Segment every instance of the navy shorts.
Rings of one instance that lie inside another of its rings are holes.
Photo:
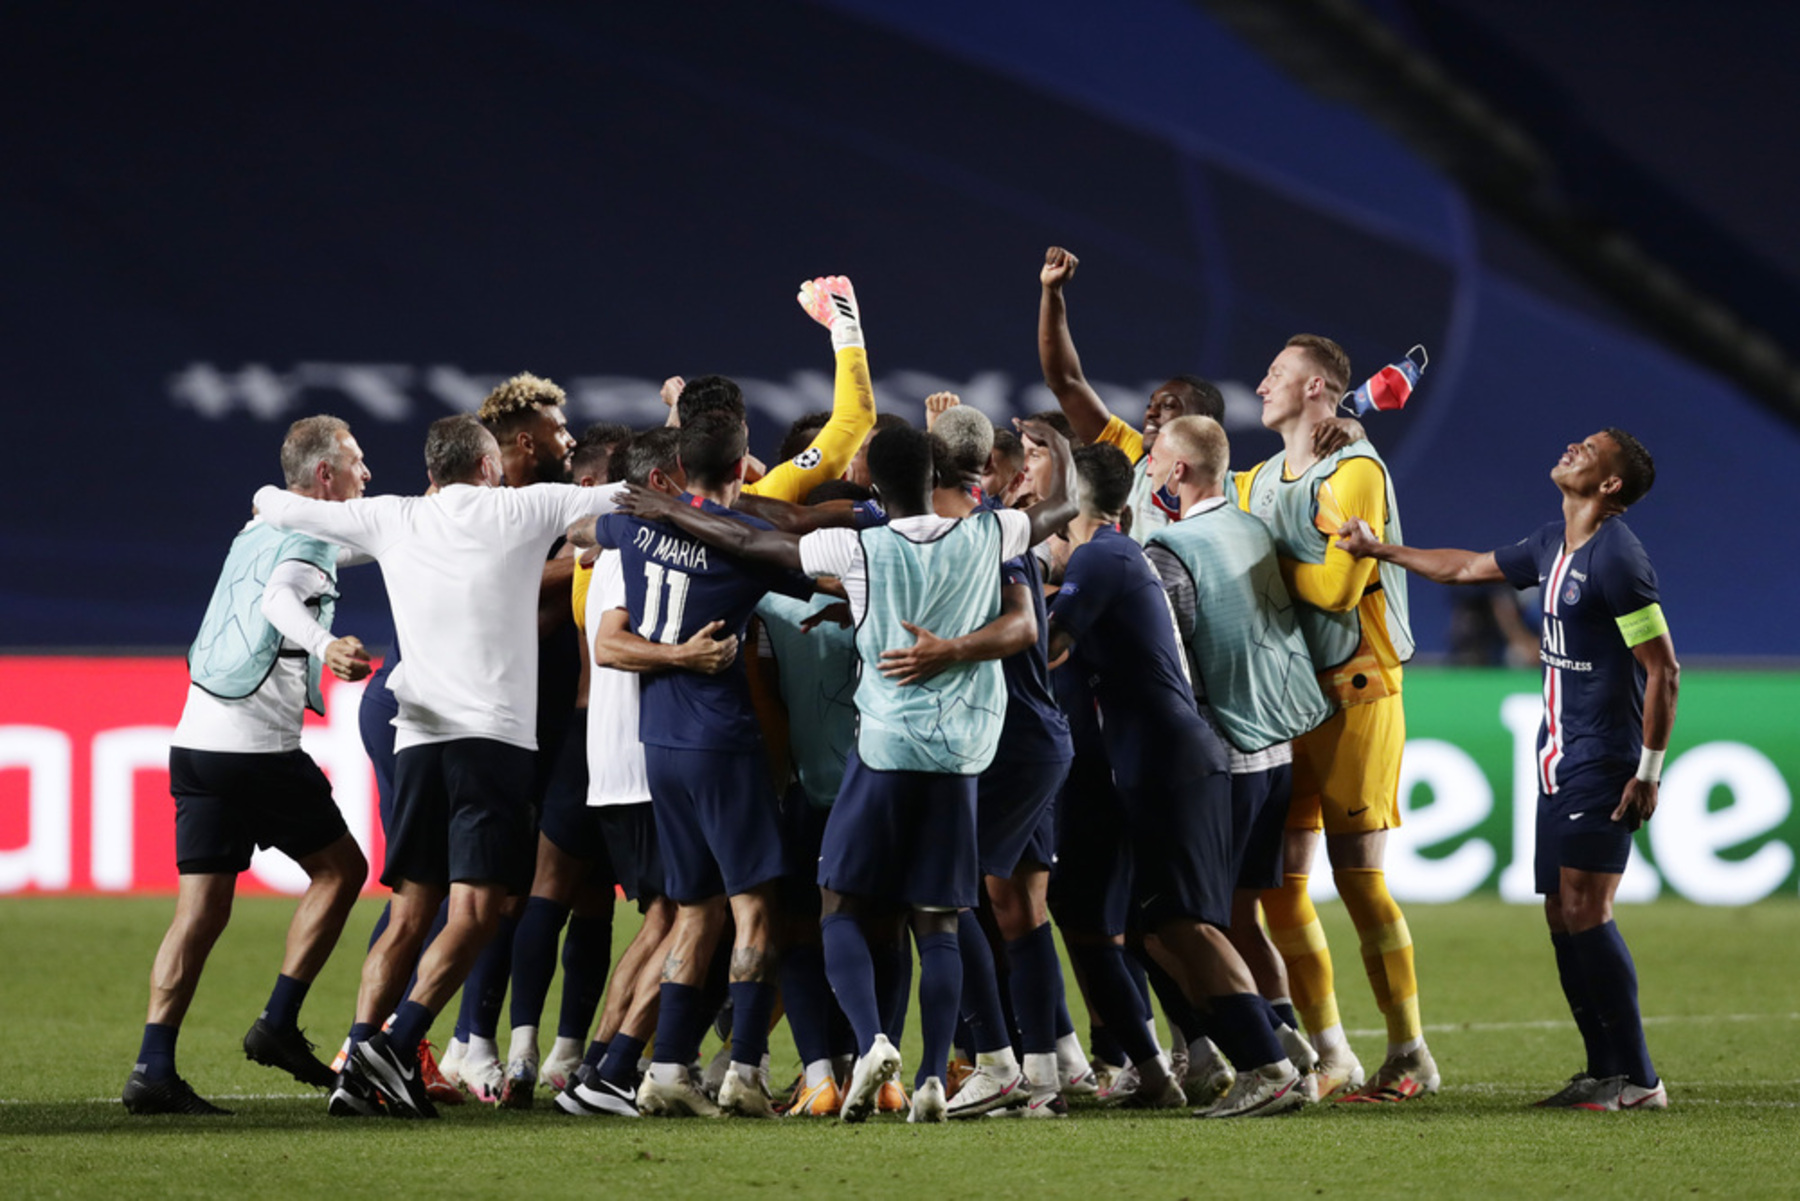
[[[297,861],[318,851],[349,833],[325,775],[304,752],[250,753],[215,752],[176,747],[170,751],[170,789],[175,801],[177,867],[180,874],[236,874],[248,869],[255,848],[272,846]]]
[[[1133,898],[1139,924],[1149,933],[1168,920],[1188,917],[1223,929],[1229,927],[1234,871],[1231,788],[1223,746],[1210,726],[1198,722],[1168,739],[1154,774],[1147,773],[1118,789],[1125,803],[1134,860]]]
[[[1282,887],[1283,882],[1283,855],[1285,828],[1292,791],[1292,764],[1282,764],[1266,770],[1231,775],[1231,798],[1234,846],[1235,888],[1242,890],[1265,890]]]
[[[405,748],[397,754],[394,813],[382,882],[392,888],[404,880],[441,887],[458,882],[499,883],[517,895],[530,891],[536,859],[536,824],[531,795],[536,755],[530,750],[490,739],[466,738]]]
[[[654,899],[668,895],[652,803],[642,802],[594,807],[590,811],[596,815],[610,859],[613,876],[627,899],[637,902],[641,913]]]
[[[1056,843],[1055,801],[1071,768],[1068,760],[1016,760],[995,762],[978,779],[977,823],[980,867],[983,874],[1008,879],[1022,862],[1047,866],[1055,863]]]
[[[680,903],[699,902],[718,895],[738,895],[783,875],[783,853],[777,801],[768,779],[768,762],[760,752],[726,752],[644,746],[647,776],[663,861],[668,896]]]
[[[847,760],[842,785],[824,829],[817,883],[835,892],[917,908],[949,910],[977,905],[980,889],[976,810],[976,776],[904,771],[880,771],[866,767],[853,749]]]
[[[557,848],[577,859],[602,866],[610,876],[610,862],[598,815],[601,810],[587,806],[588,778],[586,764],[586,709],[577,709],[575,720],[548,774],[539,829]]]
[[[1132,879],[1132,859],[1122,803],[1114,786],[1110,767],[1104,756],[1076,754],[1056,804],[1057,860],[1049,888],[1049,904],[1058,925],[1077,934],[1116,936],[1125,934],[1130,910]]]
[[[1576,780],[1566,781],[1553,796],[1540,793],[1537,812],[1534,872],[1537,893],[1545,895],[1560,893],[1560,869],[1564,867],[1599,873],[1622,873],[1626,867],[1634,840],[1627,824],[1610,820],[1620,801],[1627,782],[1634,776],[1634,764],[1621,770],[1588,773]]]
[[[821,898],[817,880],[824,828],[831,812],[830,807],[817,805],[799,782],[795,780],[781,798],[780,809],[786,868],[781,891],[781,903],[784,911],[800,918],[817,918],[821,910]]]

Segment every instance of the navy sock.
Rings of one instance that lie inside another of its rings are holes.
[[[599,1065],[600,1078],[609,1083],[625,1088],[634,1087],[638,1066],[645,1045],[644,1041],[621,1033],[617,1035],[607,1044],[605,1054]]]
[[[149,1081],[154,1082],[170,1078],[176,1075],[175,1062],[175,1052],[179,1031],[179,1026],[155,1023],[147,1023],[144,1028],[143,1038],[135,1069],[142,1072]]]
[[[854,1030],[835,997],[831,995],[828,981],[825,994],[830,997],[829,1014],[829,1042],[831,1057],[835,1059],[844,1056],[856,1056],[858,1052]],[[821,973],[824,970],[821,956]]]
[[[533,896],[528,899],[518,922],[512,944],[510,1023],[513,1028],[540,1025],[545,1002],[556,967],[559,936],[568,919],[569,907],[546,897]]]
[[[1054,1014],[1054,1032],[1057,1040],[1072,1035],[1076,1032],[1067,1002],[1066,989],[1059,964],[1056,975],[1056,1002]]]
[[[514,941],[519,922],[518,918],[502,917],[494,936],[484,949],[465,981],[459,1029],[466,1023],[467,1034],[493,1039],[496,1034],[510,975]]]
[[[1612,1061],[1605,1032],[1601,1025],[1597,1011],[1589,995],[1586,979],[1577,960],[1572,934],[1552,932],[1551,937],[1561,986],[1584,1045],[1587,1072],[1598,1079],[1619,1074]]]
[[[870,948],[860,927],[852,917],[842,912],[823,916],[821,927],[824,966],[830,986],[851,1025],[856,1037],[858,1054],[868,1051],[876,1034],[883,1032],[882,1013],[877,1000],[875,967]]]
[[[1178,984],[1168,972],[1146,954],[1141,956],[1148,981],[1180,1045],[1184,1045],[1205,1033],[1205,1022]]]
[[[965,910],[959,916],[957,938],[960,954],[961,993],[960,1012],[968,1023],[974,1050],[978,1053],[994,1052],[1011,1046],[1010,1031],[1001,1002],[994,960],[986,935],[973,911]]]
[[[351,1047],[366,1040],[373,1034],[380,1030],[380,1023],[355,1022],[351,1027],[348,1036],[348,1040]]]
[[[975,1062],[976,1055],[975,1046],[976,1041],[969,1022],[960,1013],[953,1034],[952,1044],[954,1052],[969,1063]]]
[[[563,986],[558,1024],[558,1037],[580,1039],[592,1029],[611,966],[613,915],[610,902],[603,913],[590,916],[575,915],[570,918],[562,952]]]
[[[261,1016],[268,1025],[278,1030],[293,1029],[296,1025],[298,1013],[310,987],[310,983],[297,980],[283,974],[278,974],[277,981]]]
[[[1211,998],[1211,1035],[1225,1055],[1239,1071],[1246,1071],[1278,1062],[1286,1057],[1275,1036],[1266,1002],[1257,994],[1245,993]]]
[[[591,1041],[583,1058],[583,1063],[590,1068],[598,1070],[608,1051],[609,1044],[602,1040],[596,1039]]]
[[[1141,998],[1142,1009],[1147,1021],[1153,1012],[1152,1001],[1152,993],[1145,968],[1141,960],[1121,947],[1120,955],[1129,976]]]
[[[758,1067],[768,1050],[769,1031],[778,993],[774,985],[761,981],[735,981],[728,984],[733,1006],[731,1041],[731,1061]]]
[[[1020,1037],[1019,1048],[1023,1054],[1054,1053],[1057,1034],[1058,1006],[1062,1004],[1061,968],[1050,926],[1046,922],[1018,939],[1007,941],[1005,949],[1012,968],[1009,982],[1014,1015],[1017,1020]]]
[[[660,985],[660,1004],[653,1057],[654,1063],[676,1063],[685,1067],[695,1060],[708,1018],[699,988],[665,981]]]
[[[416,1049],[417,1045],[426,1037],[436,1015],[420,1003],[405,999],[397,1008],[388,1033],[390,1043],[403,1054]]]
[[[882,1029],[897,1048],[903,1037],[913,983],[913,950],[904,936],[891,942],[872,949],[882,1020]]]
[[[802,1065],[831,1057],[831,1024],[833,1004],[825,973],[823,953],[819,946],[801,945],[792,947],[783,955],[779,965],[781,992],[789,1025]]]
[[[1623,1074],[1632,1084],[1647,1088],[1655,1085],[1658,1078],[1647,1051],[1638,1004],[1635,965],[1615,922],[1609,921],[1598,927],[1571,935],[1572,944],[1605,1036],[1615,1074]]]
[[[1273,1003],[1272,1008],[1280,1021],[1287,1026],[1298,1031],[1301,1027],[1297,1012],[1291,1001],[1284,1001],[1279,1003]]]
[[[1126,1062],[1126,1055],[1119,1041],[1108,1026],[1090,1023],[1090,1055],[1093,1060],[1122,1067]]]
[[[926,934],[917,939],[920,963],[919,978],[920,1027],[923,1049],[915,1087],[931,1076],[944,1080],[963,984],[963,961],[958,946],[959,938],[953,930]]]
[[[1147,1027],[1148,1011],[1144,995],[1137,987],[1129,967],[1131,961],[1121,946],[1110,941],[1070,948],[1082,961],[1091,1004],[1105,1023],[1104,1030],[1113,1039],[1123,1058],[1136,1064],[1155,1057],[1158,1049]],[[1095,1052],[1106,1058],[1100,1051],[1098,1035]]]

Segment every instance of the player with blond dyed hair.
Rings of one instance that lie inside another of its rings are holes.
[[[1239,505],[1268,523],[1277,544],[1289,593],[1304,604],[1298,612],[1320,685],[1339,712],[1294,743],[1294,781],[1281,887],[1263,894],[1273,938],[1286,960],[1296,1003],[1319,1053],[1318,1094],[1365,1101],[1397,1101],[1438,1090],[1440,1076],[1423,1038],[1411,937],[1402,912],[1388,891],[1383,866],[1387,830],[1399,826],[1398,779],[1406,729],[1401,697],[1402,665],[1412,654],[1405,573],[1396,566],[1357,559],[1331,540],[1346,523],[1360,517],[1384,542],[1402,542],[1398,507],[1387,466],[1366,440],[1321,455],[1313,433],[1331,417],[1351,378],[1349,358],[1337,343],[1316,334],[1290,337],[1259,386],[1264,426],[1281,434],[1285,450],[1235,478]],[[1335,998],[1330,954],[1307,888],[1317,833],[1322,826],[1337,888],[1358,932],[1365,969],[1387,1026],[1388,1046],[1384,1064],[1368,1082],[1343,1033]]]

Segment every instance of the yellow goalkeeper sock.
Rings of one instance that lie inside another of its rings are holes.
[[[1282,888],[1266,891],[1261,895],[1272,941],[1282,956],[1288,970],[1292,999],[1311,1036],[1341,1024],[1334,989],[1334,972],[1324,932],[1308,893],[1308,875],[1286,874]]]
[[[1380,869],[1354,868],[1334,870],[1334,880],[1359,935],[1362,957],[1377,1003],[1386,1021],[1390,1049],[1422,1039],[1413,945],[1405,918],[1387,889],[1384,872]]]

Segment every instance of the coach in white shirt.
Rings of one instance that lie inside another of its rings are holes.
[[[495,927],[505,895],[529,891],[534,864],[535,828],[530,804],[537,692],[537,600],[543,561],[552,542],[572,521],[611,512],[617,487],[584,488],[557,483],[505,489],[498,444],[476,418],[457,415],[433,423],[426,442],[426,466],[437,491],[426,497],[383,497],[336,504],[309,501],[267,486],[255,498],[263,519],[365,552],[380,562],[405,660],[389,680],[398,703],[395,813],[382,880],[394,889],[391,923],[365,961],[349,1058],[330,1101],[333,1114],[373,1114],[377,1092],[391,1110],[407,1116],[436,1116],[419,1080],[417,1050],[437,1012],[458,989]],[[436,910],[448,892],[449,922],[418,964],[418,979],[384,1036],[376,1031],[396,1001]]]

